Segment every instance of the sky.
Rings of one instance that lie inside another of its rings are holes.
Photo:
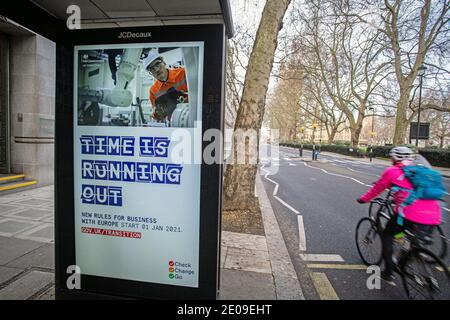
[[[230,0],[231,9],[236,33],[237,33],[238,27],[241,26],[255,34],[259,24],[264,6],[266,2],[265,0]],[[284,27],[280,33],[279,38],[279,51],[276,55],[272,71],[272,74],[276,74],[278,69],[277,56],[281,58],[282,54],[280,50],[283,45],[283,34],[289,34],[289,24],[286,22]],[[429,75],[424,82],[424,95],[428,90],[426,88],[435,87],[435,83],[431,81],[432,75]],[[271,76],[269,84],[269,93],[275,88],[277,79]],[[245,74],[245,70],[239,70],[238,74],[244,79]],[[290,5],[285,17],[289,16],[289,11],[293,6],[294,0]],[[450,68],[446,65],[441,65],[440,66],[450,71]],[[433,62],[439,65],[438,61],[427,61],[429,62]],[[416,86],[418,83],[418,79],[415,84]],[[434,60],[429,58],[428,58],[430,60]]]
[[[252,28],[253,26],[255,33],[258,26],[261,16],[261,15],[265,2],[264,0],[230,0],[231,10],[232,10],[234,25],[238,24],[248,28]]]
[[[263,9],[266,2],[265,0],[230,0],[230,3],[233,17],[233,21],[235,28],[235,34],[237,31],[238,25],[250,31],[254,35],[255,35],[259,25]],[[269,92],[275,88],[277,79],[271,76],[269,84]],[[275,62],[273,66],[272,73],[276,73],[278,68],[277,60],[275,56]],[[243,80],[245,74],[241,74]]]

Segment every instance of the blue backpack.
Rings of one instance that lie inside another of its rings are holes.
[[[410,191],[409,195],[402,205],[403,206],[407,206],[413,203],[417,199],[426,199],[441,200],[443,196],[447,194],[443,181],[441,174],[437,171],[433,169],[424,166],[414,165],[410,165],[402,167],[403,172],[406,178],[411,182],[413,186],[413,190]]]

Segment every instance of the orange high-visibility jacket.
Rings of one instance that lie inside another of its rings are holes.
[[[185,68],[178,68],[176,69],[168,69],[168,77],[167,81],[163,82],[157,79],[150,89],[150,99],[152,104],[153,110],[155,107],[155,100],[160,97],[167,93],[170,88],[174,88],[179,91],[187,92],[188,91],[185,73]]]

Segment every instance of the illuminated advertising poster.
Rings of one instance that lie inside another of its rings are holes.
[[[200,199],[202,87],[203,75],[203,42],[180,42],[176,43],[163,43],[75,46],[74,93],[74,158],[75,226],[76,263],[80,268],[82,274],[105,277],[198,288]]]

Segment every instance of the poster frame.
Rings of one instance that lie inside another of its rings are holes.
[[[73,274],[67,272],[67,268],[75,263],[74,161],[73,140],[74,135],[73,118],[74,47],[82,45],[96,45],[115,44],[200,42],[204,43],[202,122],[202,133],[209,129],[217,129],[223,132],[224,101],[225,53],[226,45],[225,26],[221,24],[207,24],[203,25],[188,25],[74,30],[69,33],[71,37],[57,43],[56,72],[55,137],[55,293],[57,299],[111,299],[115,298],[144,299],[217,299],[220,275],[220,231],[222,192],[222,161],[208,166],[202,159],[201,171],[200,194],[199,273],[198,288],[177,286],[86,275],[81,274],[80,281],[81,289],[67,289],[67,282]],[[202,141],[202,152],[210,142]],[[134,37],[133,35],[150,34],[150,37]],[[130,36],[118,38],[124,34]]]

